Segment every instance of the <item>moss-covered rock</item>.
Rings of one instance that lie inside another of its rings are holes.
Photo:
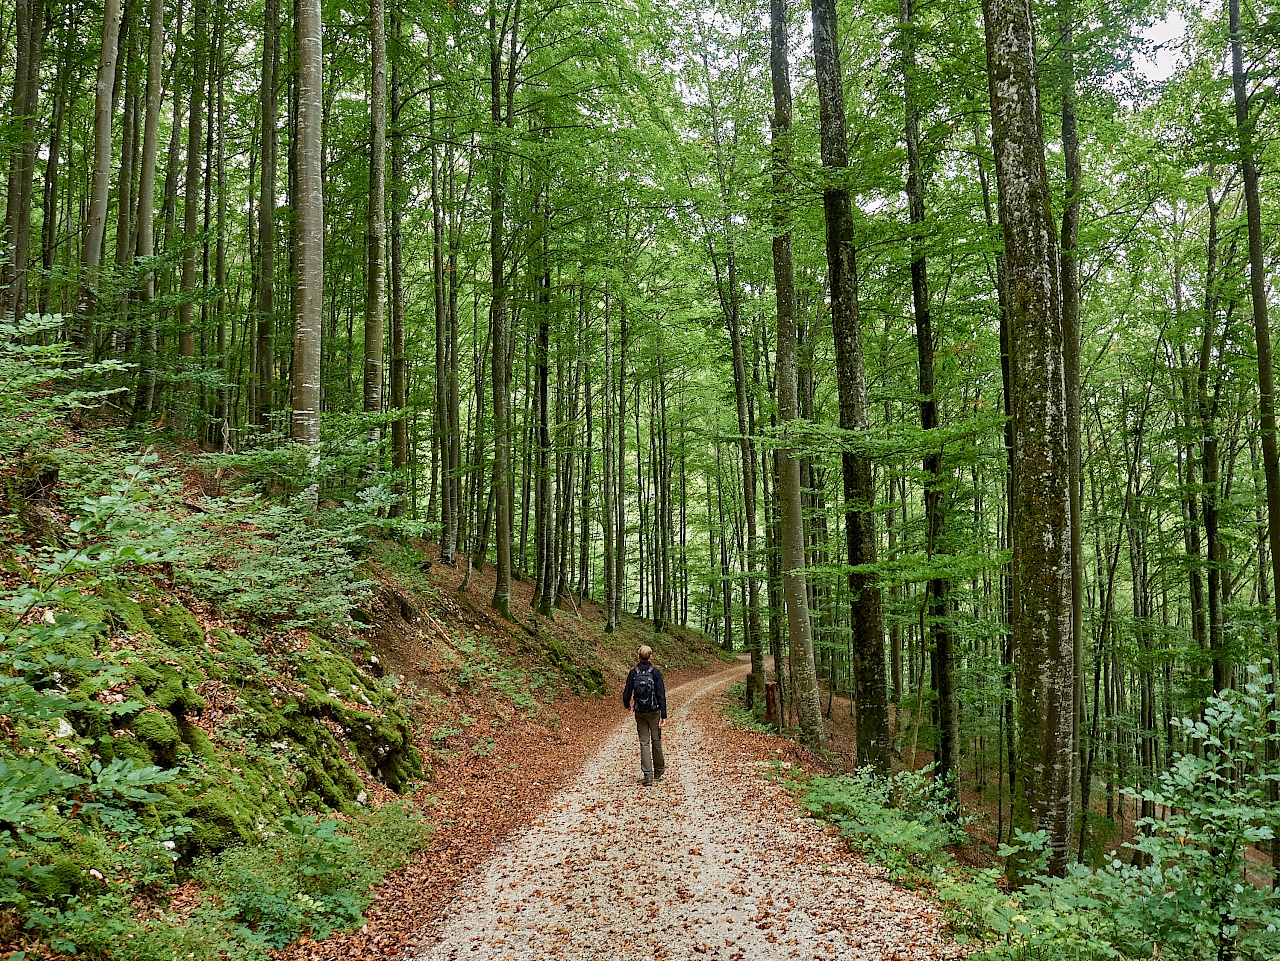
[[[596,665],[582,663],[583,658],[575,658],[557,641],[552,639],[544,642],[542,648],[542,655],[546,662],[566,679],[574,693],[604,694],[606,687],[601,668]]]
[[[147,621],[155,632],[157,639],[177,649],[189,649],[203,646],[205,642],[205,634],[199,623],[185,606],[176,602],[168,602],[152,596],[143,605]]]
[[[156,760],[174,760],[176,748],[183,742],[173,715],[157,709],[149,709],[142,712],[133,719],[130,725],[133,735],[139,743],[145,746]]]
[[[256,836],[256,816],[264,806],[238,795],[224,786],[213,786],[191,800],[182,812],[192,829],[179,840],[179,850],[188,859],[220,851],[234,843],[249,843]]]
[[[66,854],[60,853],[54,855],[50,863],[41,870],[32,872],[28,887],[29,893],[39,899],[50,899],[66,897],[78,892],[88,879],[87,872],[79,866],[73,858]]]
[[[191,714],[197,714],[205,708],[205,701],[190,685],[188,678],[172,672],[151,693],[151,700],[159,708],[170,712],[181,718]]]

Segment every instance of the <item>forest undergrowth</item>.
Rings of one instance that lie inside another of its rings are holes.
[[[430,567],[426,525],[387,518],[390,489],[375,478],[347,495],[287,452],[265,448],[249,455],[208,456],[157,431],[131,431],[113,415],[109,394],[86,390],[54,397],[45,387],[68,367],[64,349],[35,345],[5,353],[0,413],[17,428],[0,439],[4,501],[0,533],[0,692],[0,947],[10,959],[67,954],[115,959],[259,957],[299,939],[317,940],[359,926],[379,882],[431,842],[436,769],[490,754],[505,731],[522,723],[559,724],[551,704],[571,693],[599,695],[643,625],[602,640],[594,608],[539,619],[524,610],[506,623],[455,589],[462,572]],[[702,663],[706,650],[681,653],[673,639],[672,661]],[[91,382],[91,368],[75,371],[81,383]]]
[[[1263,857],[1257,846],[1273,838],[1277,807],[1267,788],[1276,778],[1275,762],[1279,716],[1270,678],[1255,670],[1239,689],[1211,699],[1200,718],[1176,722],[1201,752],[1178,755],[1156,785],[1142,794],[1158,816],[1137,819],[1133,836],[1108,848],[1088,848],[1063,878],[1047,875],[1044,833],[1015,832],[1012,844],[995,842],[980,823],[988,817],[975,796],[935,777],[931,760],[886,776],[852,762],[853,724],[836,724],[827,764],[779,768],[769,774],[782,780],[808,815],[829,822],[852,848],[898,883],[925,891],[945,909],[950,935],[976,959],[1039,961],[1152,958],[1204,961],[1217,958],[1263,961],[1273,958],[1280,933],[1280,899],[1264,877],[1250,868]],[[1004,862],[1017,847],[1037,866],[1030,882],[1016,889],[1008,884]],[[725,708],[732,722],[753,730],[768,731],[762,711],[733,703]]]

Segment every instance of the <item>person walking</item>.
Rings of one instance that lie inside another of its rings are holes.
[[[663,777],[665,763],[661,740],[662,729],[667,717],[667,704],[664,680],[660,671],[652,662],[652,649],[645,644],[637,650],[638,664],[628,673],[621,701],[627,710],[634,711],[640,744],[641,762],[644,786],[652,786]]]

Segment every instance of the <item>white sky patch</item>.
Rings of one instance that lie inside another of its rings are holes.
[[[1180,54],[1180,48],[1188,30],[1186,20],[1179,11],[1170,9],[1164,18],[1155,22],[1142,35],[1152,46],[1151,53],[1137,56],[1134,62],[1138,72],[1151,83],[1159,83],[1168,79],[1175,71]]]

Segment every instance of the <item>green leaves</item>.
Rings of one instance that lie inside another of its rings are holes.
[[[801,791],[799,805],[812,816],[836,824],[852,848],[885,866],[895,879],[922,879],[950,860],[943,848],[962,840],[967,819],[961,816],[948,783],[931,777],[931,766],[920,771],[902,771],[890,777],[880,776],[869,765],[850,775],[831,777],[820,776],[791,784]]]

